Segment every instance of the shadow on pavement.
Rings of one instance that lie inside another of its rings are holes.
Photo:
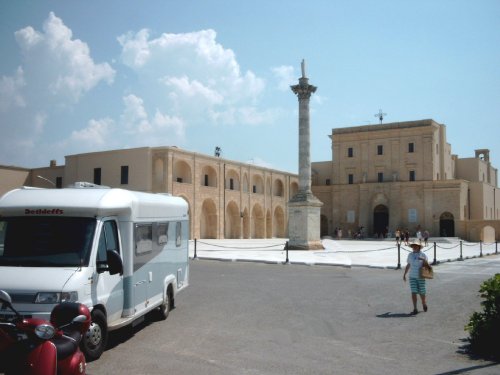
[[[441,373],[434,375],[446,375],[459,374],[468,373],[474,370],[478,370],[481,369],[500,365],[500,363],[496,362],[497,363],[491,363],[480,365],[472,366],[459,369]]]
[[[383,314],[376,315],[376,317],[381,318],[404,318],[413,317],[416,315],[409,313],[397,313],[387,312]]]

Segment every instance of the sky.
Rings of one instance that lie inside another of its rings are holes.
[[[72,0],[0,0],[0,164],[31,168],[48,166],[51,159],[62,165],[65,155],[136,147],[176,146],[189,151],[213,155],[216,147],[221,147],[223,158],[294,173],[298,172],[298,100],[290,89],[301,75],[300,62],[304,59],[309,83],[317,87],[310,104],[311,162],[331,160],[331,132],[333,128],[377,124],[380,108],[385,114],[384,123],[430,119],[446,125],[448,142],[459,157],[474,157],[474,149],[490,149],[490,159],[495,167],[500,167],[499,145],[500,135],[500,1],[496,0],[309,0],[254,0],[250,1],[210,0]]]

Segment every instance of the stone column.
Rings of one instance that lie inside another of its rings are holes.
[[[323,249],[320,238],[320,212],[322,204],[312,193],[311,188],[310,134],[310,124],[309,103],[311,95],[316,91],[316,87],[309,84],[305,72],[305,63],[303,59],[301,64],[302,76],[299,80],[299,84],[290,87],[297,96],[299,101],[299,188],[298,192],[289,202],[289,249],[312,250]]]

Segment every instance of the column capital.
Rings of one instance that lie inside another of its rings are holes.
[[[291,90],[297,95],[299,99],[309,99],[312,93],[316,91],[317,87],[309,84],[308,82],[308,78],[303,77],[299,79],[299,84],[297,85],[290,86]]]

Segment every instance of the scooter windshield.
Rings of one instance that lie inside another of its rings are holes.
[[[88,265],[96,224],[96,218],[39,216],[35,217],[0,217],[0,266],[37,267],[79,267]]]

